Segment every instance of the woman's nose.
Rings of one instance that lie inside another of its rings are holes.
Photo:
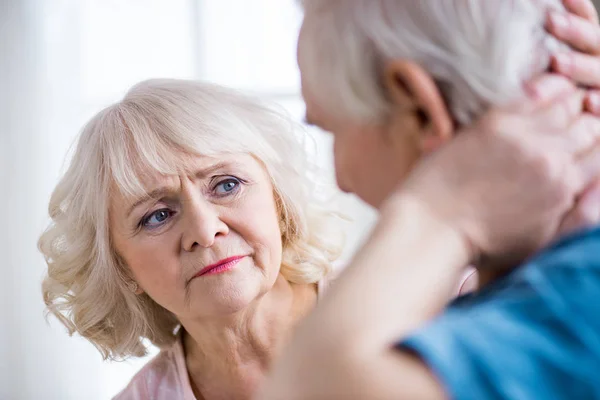
[[[229,226],[222,220],[218,207],[199,194],[190,196],[187,196],[183,209],[182,219],[185,227],[183,233],[182,244],[184,251],[192,251],[198,246],[204,248],[208,248],[212,246],[218,236],[227,235],[229,232]]]

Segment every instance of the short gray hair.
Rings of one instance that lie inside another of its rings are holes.
[[[360,121],[377,120],[385,116],[389,106],[380,81],[384,62],[393,59],[407,59],[418,63],[435,79],[455,120],[461,124],[469,123],[491,105],[500,105],[523,95],[524,82],[548,69],[551,54],[563,45],[544,29],[546,14],[549,8],[563,10],[560,0],[304,0],[305,16],[299,53],[301,60],[303,83],[323,106],[336,110],[343,117]]]

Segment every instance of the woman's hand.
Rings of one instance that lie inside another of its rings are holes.
[[[598,14],[591,0],[562,0],[569,13],[563,13],[555,11],[551,12],[548,17],[547,28],[555,37],[571,46],[572,50],[553,55],[553,71],[573,80],[577,84],[589,88],[586,98],[587,109],[600,116],[600,27],[598,23]]]
[[[566,79],[557,75],[546,75],[530,87],[532,98],[505,109],[491,110],[477,123],[465,129],[443,149],[422,162],[413,172],[400,193],[414,196],[448,225],[455,227],[472,247],[475,256],[485,255],[504,266],[514,266],[540,248],[546,245],[555,237],[564,216],[574,205],[577,198],[593,185],[600,173],[600,119],[582,111],[584,91],[577,89]]]
[[[585,104],[586,110],[600,116],[600,27],[598,23],[598,14],[591,0],[562,0],[569,13],[550,12],[548,20],[547,29],[559,39],[570,45],[573,50],[555,55],[553,62],[554,71],[572,79],[576,83],[589,88],[586,94]],[[588,187],[575,206],[563,220],[557,232],[558,237],[583,228],[600,223],[600,178]],[[598,129],[598,124],[591,123],[589,129]]]

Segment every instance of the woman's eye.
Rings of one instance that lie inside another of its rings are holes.
[[[235,191],[238,187],[240,183],[240,181],[236,179],[232,178],[228,178],[228,179],[222,181],[217,184],[214,190],[215,190],[216,194],[222,196],[227,195]]]
[[[161,209],[154,212],[148,216],[143,220],[143,225],[147,227],[155,227],[159,226],[165,222],[172,214],[171,210],[165,209]]]

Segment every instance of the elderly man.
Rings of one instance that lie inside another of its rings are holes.
[[[564,0],[569,15],[551,1],[516,0],[509,2],[434,0],[425,2],[381,0],[308,1],[299,46],[299,60],[308,119],[334,134],[338,184],[380,209],[381,219],[372,236],[315,312],[302,324],[259,399],[489,399],[583,399],[600,398],[600,385],[595,375],[600,365],[600,315],[594,305],[600,292],[600,228],[582,231],[529,258],[561,232],[580,229],[582,222],[597,224],[599,196],[598,118],[580,112],[583,101],[593,111],[598,111],[596,93],[583,93],[556,76],[541,75],[549,66],[587,88],[600,86],[600,32],[592,4],[586,0]],[[466,264],[473,263],[489,278],[479,292],[446,305]],[[547,25],[554,38],[543,30],[547,4],[556,6]],[[557,38],[588,54],[573,53],[557,42]],[[523,88],[523,82],[533,78],[536,82]]]

